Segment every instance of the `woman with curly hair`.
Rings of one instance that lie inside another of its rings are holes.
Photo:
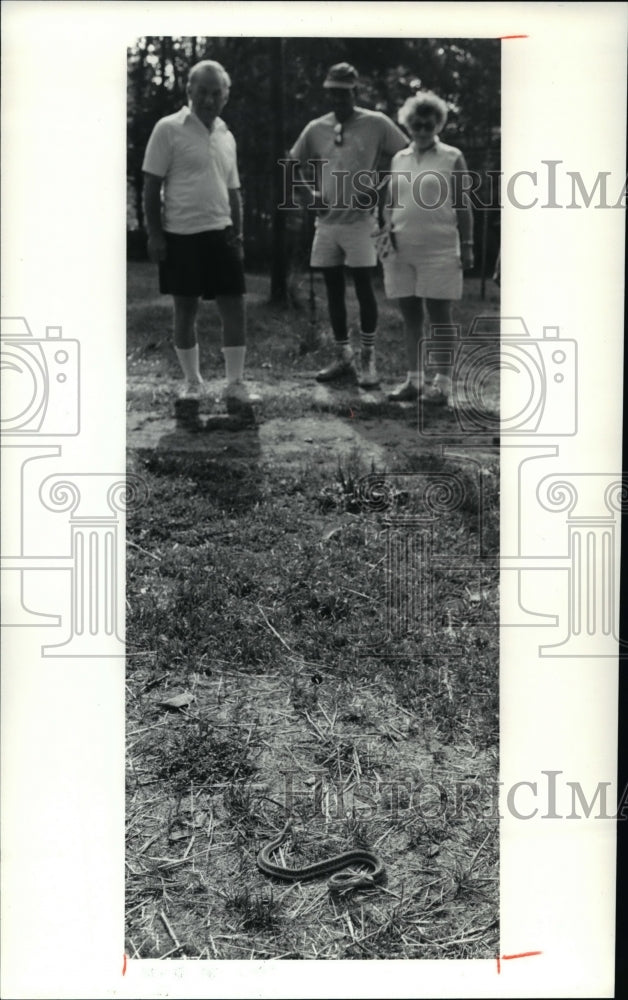
[[[424,307],[432,326],[452,327],[452,302],[462,297],[463,270],[473,267],[473,214],[464,181],[467,166],[461,150],[440,141],[439,135],[447,121],[447,104],[434,93],[424,92],[411,96],[398,112],[398,119],[411,135],[411,144],[394,156],[391,165],[390,193],[385,214],[394,250],[383,259],[384,282],[387,297],[398,299],[405,326],[407,361],[407,379],[388,396],[393,401],[412,401],[421,397],[432,402],[452,405],[452,375],[453,349],[454,331],[439,330],[438,346],[446,349],[439,351],[434,366],[437,372],[431,384],[425,384],[421,363],[420,343],[424,335]]]

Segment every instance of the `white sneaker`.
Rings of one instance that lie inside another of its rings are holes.
[[[249,392],[242,380],[237,380],[228,384],[223,393],[223,401],[225,402],[228,413],[234,415],[245,413],[252,413],[252,408],[253,404],[261,402],[261,396]]]
[[[351,347],[345,347],[338,352],[335,360],[328,366],[317,373],[316,378],[317,381],[323,383],[346,378],[350,376],[355,378],[354,355]]]
[[[361,353],[361,373],[358,381],[358,385],[363,388],[374,388],[380,385],[380,381],[376,370],[374,350],[363,350]]]
[[[179,398],[184,399],[200,399],[205,393],[206,389],[206,385],[203,380],[195,381],[186,380],[184,385],[179,392]]]
[[[449,380],[439,380],[437,376],[432,384],[423,386],[420,393],[422,401],[439,406],[444,405],[451,409],[454,407],[451,383]]]

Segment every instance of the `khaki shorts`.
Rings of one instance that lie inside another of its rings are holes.
[[[390,256],[383,263],[384,286],[387,298],[402,298],[411,297],[453,300],[461,300],[463,289],[463,272],[460,258],[455,253],[437,254],[415,254],[412,247],[402,246],[397,253]]]
[[[371,215],[354,223],[319,224],[316,229],[311,252],[310,265],[315,268],[335,267],[344,265],[351,268],[376,267],[377,258],[373,235],[377,230],[376,223]]]

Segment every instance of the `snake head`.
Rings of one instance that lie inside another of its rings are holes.
[[[373,888],[376,884],[373,875],[369,873],[357,875],[352,875],[340,872],[331,876],[328,883],[330,892],[335,893],[346,891],[353,888]]]

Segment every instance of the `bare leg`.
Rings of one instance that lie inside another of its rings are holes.
[[[244,347],[245,343],[246,317],[244,296],[239,295],[235,296],[216,296],[216,303],[221,317],[223,328],[223,346],[227,348],[234,347]]]
[[[423,373],[420,368],[421,362],[420,344],[423,336],[424,312],[423,300],[415,296],[409,296],[398,299],[400,309],[404,320],[407,364],[407,378],[400,386],[388,395],[389,400],[397,402],[409,402],[417,399],[422,391],[423,381]]]
[[[198,297],[180,296],[173,296],[174,304],[174,345],[178,360],[186,381],[185,395],[197,395],[203,383],[200,372],[199,353],[195,323],[198,310],[199,301]]]
[[[176,348],[187,350],[194,348],[197,343],[195,324],[199,303],[198,297],[182,296],[174,295],[173,299],[174,309],[174,343]]]
[[[435,366],[437,373],[451,379],[453,369],[455,349],[458,345],[458,332],[453,323],[451,300],[439,299],[426,299],[426,305],[431,327],[436,325],[440,327],[449,327],[449,330],[439,329],[438,338],[434,338],[434,343],[442,346],[442,350],[437,351],[435,357]]]
[[[419,373],[419,345],[423,335],[424,311],[422,299],[414,296],[399,299],[399,305],[404,321],[408,372]]]

